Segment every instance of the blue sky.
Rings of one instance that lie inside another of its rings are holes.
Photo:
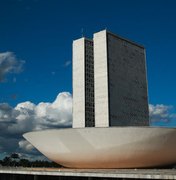
[[[4,114],[10,111],[13,115],[13,108],[19,106],[27,109],[25,114],[31,108],[39,109],[42,106],[35,106],[41,102],[56,102],[55,104],[71,97],[72,89],[72,41],[81,37],[81,29],[84,28],[84,35],[91,38],[93,33],[102,30],[106,28],[114,33],[134,41],[145,46],[147,57],[147,64],[149,103],[154,106],[151,106],[154,117],[162,113],[163,121],[159,122],[160,126],[167,121],[166,117],[171,120],[170,126],[176,126],[175,116],[176,98],[176,49],[176,0],[142,0],[91,0],[87,1],[79,0],[51,0],[0,0],[0,54],[7,52],[13,52],[10,54],[5,54],[17,62],[18,69],[9,71],[5,75],[0,83],[0,105],[2,104]],[[19,134],[32,129],[24,129],[17,135],[16,143],[20,138]],[[70,92],[70,94],[64,93],[57,98],[55,97],[62,92]],[[47,108],[52,109],[52,105],[44,104]],[[1,122],[0,129],[5,126],[4,121]],[[20,103],[28,101],[35,104],[28,103],[19,105]],[[6,147],[8,153],[13,148]],[[11,128],[7,129],[11,129],[16,134],[15,127]],[[19,107],[14,110],[23,111]],[[66,119],[70,123],[70,115]],[[70,111],[67,108],[64,112]],[[46,123],[46,127],[51,127]],[[159,124],[156,119],[156,125]],[[25,145],[25,141],[21,146]]]
[[[126,0],[120,1],[116,0],[104,1],[100,0],[94,1],[90,0],[89,2],[78,0],[73,1],[45,0],[0,0],[1,9],[0,14],[0,52],[9,51],[14,52],[17,58],[25,61],[23,73],[9,75],[7,83],[0,83],[1,98],[0,102],[8,102],[13,106],[20,102],[28,100],[37,103],[41,101],[50,101],[54,99],[58,92],[65,91],[72,92],[71,71],[71,66],[63,66],[69,61],[71,61],[72,57],[71,52],[72,40],[79,38],[81,35],[81,28],[84,28],[84,34],[90,38],[93,33],[106,28],[113,32],[142,44],[146,47],[147,57],[149,96],[150,103],[155,104],[159,103],[176,105],[176,85],[175,81],[176,73],[175,69],[176,65],[175,43],[176,39],[176,1],[155,1],[149,0],[145,1],[135,0]],[[15,77],[16,83],[12,82]]]

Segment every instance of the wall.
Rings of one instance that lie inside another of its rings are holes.
[[[73,85],[73,128],[84,127],[85,127],[85,67],[85,45],[84,41],[85,42],[84,38],[83,38],[73,41],[73,67],[72,71]]]
[[[145,52],[144,48],[127,40],[121,38],[117,36],[107,32],[108,62],[108,71],[109,75],[108,79],[109,85],[108,83],[109,89],[109,97],[110,119],[110,126],[138,126],[149,125],[148,108],[147,85],[146,79],[145,56]]]
[[[94,77],[95,85],[94,89],[95,101],[95,126],[98,127],[108,127],[109,125],[109,117],[108,90],[108,83],[107,64],[107,55],[106,36],[106,31],[101,31],[99,32],[94,34]]]

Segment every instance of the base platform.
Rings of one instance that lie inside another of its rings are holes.
[[[8,175],[8,180],[9,179],[9,175],[21,175],[21,176],[26,175],[24,176],[29,175],[34,179],[42,179],[42,175],[44,178],[48,177],[48,179],[55,177],[62,179],[81,179],[107,179],[111,178],[122,179],[176,179],[176,169],[78,169],[58,168],[10,168],[0,167],[0,177],[2,176],[4,177],[0,179],[5,179],[5,175]],[[14,180],[14,176],[13,177]]]

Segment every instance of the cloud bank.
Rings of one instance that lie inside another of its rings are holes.
[[[151,125],[162,126],[175,126],[176,128],[176,110],[174,106],[160,104],[154,105],[150,104],[149,107],[149,114]]]
[[[33,151],[32,145],[31,145],[26,141],[22,138],[22,134],[31,131],[41,130],[51,128],[49,129],[56,128],[61,128],[71,127],[72,121],[72,97],[70,93],[66,92],[61,92],[63,93],[59,93],[54,102],[51,103],[47,102],[42,102],[36,105],[33,103],[28,101],[26,102],[20,103],[14,108],[9,105],[10,104],[4,103],[0,104],[0,124],[1,122],[0,129],[0,153],[7,152],[7,153],[19,151],[19,152],[28,153]]]
[[[20,60],[18,60],[13,52],[2,52],[4,53],[0,53],[0,82],[1,82],[5,81],[7,74],[12,73],[20,73],[22,70],[22,66],[23,68],[24,61]]]

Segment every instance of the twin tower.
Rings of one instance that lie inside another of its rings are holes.
[[[133,42],[118,36],[105,30],[104,30],[94,34],[93,40],[85,38],[84,37],[77,40],[73,41],[73,128],[96,127],[125,126],[149,126],[148,98],[147,87],[146,70],[145,51],[144,47]]]

